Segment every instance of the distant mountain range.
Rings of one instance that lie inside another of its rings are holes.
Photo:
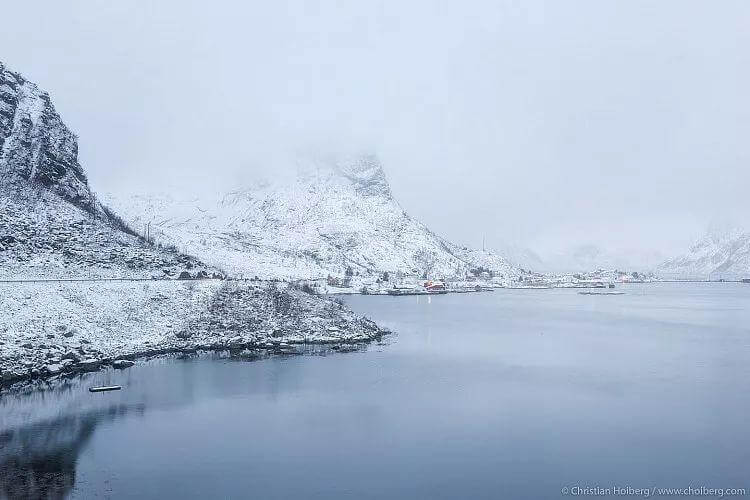
[[[49,277],[174,277],[186,271],[192,276],[211,274],[221,269],[232,275],[267,278],[319,278],[329,275],[394,273],[412,276],[459,277],[485,272],[512,281],[529,270],[555,272],[583,272],[601,268],[629,271],[654,269],[660,277],[716,279],[747,278],[750,274],[750,232],[738,229],[709,231],[683,255],[663,261],[658,254],[613,254],[593,245],[583,245],[543,259],[528,249],[511,245],[500,246],[498,252],[468,248],[448,241],[408,215],[394,198],[378,157],[369,155],[303,160],[292,180],[260,183],[216,197],[184,198],[175,193],[105,196],[103,205],[89,187],[85,172],[78,160],[77,139],[60,118],[46,92],[0,63],[0,278]]]
[[[658,252],[637,250],[617,251],[606,249],[594,244],[584,244],[572,247],[567,250],[550,255],[544,258],[536,269],[548,272],[570,272],[575,273],[592,271],[599,269],[643,272],[651,269],[664,259],[663,255]]]
[[[291,278],[320,278],[328,275],[393,273],[433,277],[464,276],[474,271],[486,270],[509,279],[517,277],[522,271],[498,254],[457,245],[435,234],[427,226],[407,215],[394,198],[379,160],[373,154],[341,158],[300,160],[295,177],[287,181],[265,182],[229,193],[214,201],[206,197],[185,199],[173,194],[118,196],[108,195],[105,200],[133,226],[149,232],[153,238],[181,249],[225,270],[232,275]]]
[[[713,227],[692,245],[685,254],[665,261],[658,266],[656,270],[661,277],[683,279],[737,279],[750,278],[750,233],[740,228],[721,228]]]
[[[492,251],[502,256],[513,265],[527,271],[544,271],[544,260],[532,249],[517,244],[501,242],[492,245]]]

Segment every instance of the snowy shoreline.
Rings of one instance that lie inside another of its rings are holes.
[[[297,346],[326,344],[331,346],[363,344],[379,339],[388,332],[370,320],[356,314],[339,302],[302,292],[285,283],[208,280],[186,281],[152,281],[15,283],[0,285],[0,308],[4,313],[0,319],[0,388],[34,380],[73,376],[108,366],[127,368],[131,360],[172,353],[194,353],[200,351],[233,351],[250,358],[267,353],[294,354]]]

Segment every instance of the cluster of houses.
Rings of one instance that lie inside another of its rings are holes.
[[[414,295],[418,295],[490,291],[499,288],[529,289],[542,288],[614,288],[617,283],[639,283],[656,280],[653,276],[612,270],[599,270],[586,273],[548,274],[527,273],[517,277],[496,276],[485,270],[460,278],[430,279],[396,273],[385,272],[374,275],[358,275],[348,270],[341,276],[330,275],[323,279],[305,280],[299,283],[307,290],[323,294]]]

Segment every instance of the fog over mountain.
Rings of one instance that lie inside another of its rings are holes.
[[[380,158],[394,194],[407,212],[450,240],[478,248],[517,249],[519,257],[551,263],[574,249],[594,245],[601,255],[625,256],[635,266],[651,265],[648,255],[681,256],[712,221],[730,219],[746,224],[748,212],[750,104],[745,88],[750,87],[750,3],[738,1],[715,3],[676,0],[657,2],[550,1],[445,3],[425,2],[198,2],[169,0],[150,4],[73,2],[34,4],[17,2],[4,6],[0,44],[3,63],[47,89],[68,126],[79,136],[79,156],[95,191],[131,194],[168,182],[186,193],[217,193],[245,187],[258,177],[291,170],[300,151],[373,153]]]

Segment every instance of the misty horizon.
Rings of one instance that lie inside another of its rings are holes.
[[[750,29],[750,2],[669,0],[336,1],[332,0],[103,2],[14,2],[0,9],[0,359],[0,498],[136,498],[517,499],[607,496],[738,498],[750,494],[747,470],[750,358],[750,168]]]
[[[550,263],[574,249],[596,247],[637,267],[681,253],[710,225],[741,224],[750,207],[746,192],[750,104],[744,90],[750,82],[747,60],[749,6],[738,1],[711,6],[696,2],[628,3],[575,2],[576,9],[546,2],[473,4],[473,8],[379,3],[346,7],[326,2],[247,7],[232,5],[209,9],[199,3],[162,3],[144,8],[127,5],[8,6],[7,17],[36,20],[37,30],[20,23],[8,25],[1,34],[4,63],[48,91],[60,115],[79,136],[80,161],[98,193],[153,191],[155,186],[175,185],[185,192],[224,192],[292,166],[296,151],[371,152],[380,157],[395,197],[404,209],[438,233],[463,244],[501,249],[509,245],[530,249]]]

